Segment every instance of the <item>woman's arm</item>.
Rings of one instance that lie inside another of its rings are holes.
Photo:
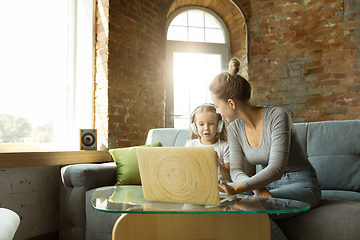
[[[266,166],[262,171],[259,172],[246,182],[246,186],[247,190],[261,189],[265,187],[269,184],[280,179],[281,179],[286,168],[288,156],[290,151],[291,131],[291,119],[285,109],[278,107],[274,108],[270,108],[268,114],[264,118],[263,141],[264,144],[261,148],[257,149],[263,151],[258,154],[263,154],[267,155],[266,162],[262,163]]]
[[[269,114],[264,120],[264,127],[267,132],[264,136],[266,143],[265,145],[261,145],[259,149],[254,150],[247,158],[251,159],[252,157],[257,158],[259,154],[266,158],[263,164],[267,165],[263,170],[251,177],[245,174],[245,169],[244,165],[246,160],[239,141],[242,141],[246,141],[245,137],[240,135],[243,130],[239,127],[238,129],[229,127],[229,139],[230,155],[231,175],[233,182],[241,183],[246,192],[252,190],[259,189],[258,194],[269,195],[264,188],[269,184],[281,178],[285,170],[290,149],[291,131],[291,119],[285,109],[281,108],[273,108]],[[242,146],[247,144],[242,142]],[[238,135],[237,139],[235,138],[236,134]]]
[[[225,192],[230,195],[233,195],[245,192],[245,188],[241,182],[241,180],[248,179],[249,177],[245,172],[245,163],[244,165],[245,157],[240,143],[240,139],[238,134],[242,133],[233,122],[228,129],[228,142],[230,159],[230,163],[229,165],[231,178],[235,184],[230,185],[220,180],[218,185],[220,191]]]
[[[239,127],[239,123],[236,123],[240,120],[236,120],[236,121],[230,124],[228,128],[228,142],[230,158],[230,173],[232,181],[236,183],[249,179],[249,175],[246,174],[245,163],[246,159],[240,142],[241,140],[239,134],[243,133],[242,132],[241,128]]]

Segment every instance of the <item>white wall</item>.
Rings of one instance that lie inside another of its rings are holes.
[[[16,212],[20,217],[20,225],[16,234],[14,240],[27,239],[49,233],[58,231],[59,227],[59,198],[60,176],[60,166],[43,166],[41,167],[18,168],[0,169],[0,207],[8,208]]]

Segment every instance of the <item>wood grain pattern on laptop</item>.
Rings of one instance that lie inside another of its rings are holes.
[[[178,203],[210,205],[220,205],[220,199],[217,184],[217,171],[215,159],[215,153],[212,147],[167,147],[145,148],[137,148],[137,156],[139,165],[139,169],[144,193],[144,198],[148,201],[173,202]]]

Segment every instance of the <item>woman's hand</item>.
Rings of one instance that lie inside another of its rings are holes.
[[[232,185],[228,185],[228,184],[220,180],[218,180],[218,187],[221,192],[224,192],[229,195],[235,195],[237,194],[235,190]]]
[[[262,189],[258,189],[254,190],[254,192],[255,196],[259,196],[267,198],[273,198],[272,194],[269,192],[267,188],[260,188]]]

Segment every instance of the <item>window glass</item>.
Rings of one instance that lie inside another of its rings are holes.
[[[189,66],[187,60],[188,62],[188,53],[176,52],[175,51],[173,61],[174,63],[173,68],[174,76],[177,76],[185,74],[188,70]]]
[[[170,26],[168,30],[168,32],[167,39],[170,40],[186,41],[188,40],[188,36],[187,31],[188,31],[187,27],[171,26]]]
[[[205,29],[205,42],[216,43],[223,43],[224,41],[224,39],[223,34],[221,29]]]
[[[177,75],[179,76],[174,76],[174,88],[178,90],[174,92],[175,103],[175,107],[177,110],[176,114],[180,116],[184,116],[188,115],[189,101],[189,95],[190,79],[185,76]]]
[[[187,12],[182,12],[184,13],[181,13],[174,18],[170,25],[171,26],[188,26],[187,21]]]
[[[225,43],[225,38],[221,26],[217,20],[210,14],[206,12],[197,10],[188,10],[177,15],[172,21],[169,26],[167,36],[167,40],[180,41],[200,42],[219,43]]]
[[[214,20],[214,17],[208,14],[205,14],[205,27],[208,28],[216,28],[220,29],[221,28],[219,24],[215,18]]]
[[[179,53],[175,52],[173,56],[173,64],[174,73],[173,77],[174,85],[174,115],[176,116],[174,120],[174,128],[189,128],[190,115],[193,109],[202,104],[207,102],[211,102],[210,92],[208,88],[211,81],[215,76],[221,72],[221,55],[219,54],[184,53]]]
[[[2,35],[0,42],[2,47],[0,62],[0,80],[1,84],[0,91],[0,152],[17,151],[72,150],[79,150],[78,143],[75,138],[79,136],[79,129],[74,128],[75,120],[85,122],[76,112],[81,112],[89,118],[89,113],[75,107],[75,99],[84,99],[84,97],[92,96],[92,89],[88,90],[88,85],[92,87],[92,63],[90,69],[90,78],[84,74],[83,70],[89,65],[82,57],[89,59],[89,55],[84,52],[77,54],[76,42],[76,31],[85,28],[80,24],[84,22],[92,28],[91,20],[93,0],[79,2],[71,0],[39,0],[35,3],[27,0],[19,0],[17,1],[3,1],[0,10],[0,20],[2,24]],[[82,89],[77,87],[75,73],[81,74],[82,78],[88,79],[86,84],[81,83]],[[92,52],[94,46],[84,47],[89,45],[86,41],[82,41],[82,49],[88,48]],[[77,22],[75,22],[77,11],[83,12],[83,16],[77,16]],[[87,32],[82,30],[81,35],[88,38]],[[81,128],[91,128],[88,123]],[[90,36],[89,43],[93,42]],[[78,65],[77,60],[83,63]],[[85,94],[77,94],[81,92]]]
[[[189,41],[196,42],[204,42],[205,37],[204,34],[203,28],[196,28],[190,27],[188,28],[189,32]]]
[[[193,10],[188,12],[189,26],[192,27],[204,27],[204,13],[203,11],[199,11]]]
[[[229,46],[226,27],[222,20],[215,15],[211,10],[202,8],[195,7],[176,10],[169,18],[167,22],[168,26],[166,57],[166,77],[167,81],[166,96],[166,127],[183,128],[189,128],[190,116],[192,111],[201,104],[212,102],[208,88],[210,83],[215,76],[222,72],[223,68],[228,66],[229,54]]]
[[[21,1],[6,1],[2,3],[0,15],[2,26],[2,30],[8,37],[1,36],[2,56],[0,60],[0,77],[1,81],[0,96],[1,107],[0,112],[0,143],[52,143],[63,136],[66,119],[66,106],[67,72],[67,1],[52,1],[50,5],[47,0],[40,0],[35,4],[31,1],[23,0]],[[16,16],[22,17],[14,17],[14,12],[8,9],[16,9]]]
[[[207,76],[214,76],[218,75],[221,71],[221,64],[218,63],[221,63],[221,59],[220,55],[214,54],[207,54],[205,59],[206,63],[206,70],[203,72],[205,72]]]

